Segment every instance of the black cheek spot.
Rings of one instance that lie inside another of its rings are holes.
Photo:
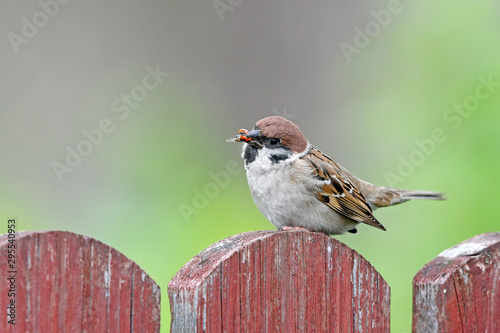
[[[254,147],[248,144],[247,145],[244,152],[244,156],[245,165],[247,165],[251,163],[256,159],[258,152],[257,148]]]
[[[271,161],[274,164],[278,163],[280,161],[285,160],[290,156],[288,155],[283,155],[273,154],[269,157]]]

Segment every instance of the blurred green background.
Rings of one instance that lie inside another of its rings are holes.
[[[96,3],[73,0],[64,5],[45,0],[38,3],[4,2],[0,13],[2,78],[0,91],[1,215],[6,223],[8,217],[15,217],[22,230],[61,229],[92,236],[118,249],[145,269],[162,288],[162,332],[169,331],[168,281],[193,256],[216,241],[241,232],[274,228],[252,203],[239,155],[241,146],[224,142],[240,128],[251,128],[257,120],[270,115],[283,115],[297,123],[311,142],[362,179],[381,185],[447,192],[448,202],[412,202],[375,212],[377,217],[387,228],[387,233],[364,225],[357,235],[336,236],[367,258],[387,280],[392,289],[392,332],[411,332],[411,281],[416,271],[442,251],[476,234],[499,230],[500,213],[497,207],[500,161],[499,147],[500,57],[500,7],[497,1],[442,1],[438,3],[410,1],[334,2],[273,1],[269,2],[233,1],[217,13],[213,1],[108,1]],[[58,179],[52,163],[66,164],[67,146],[75,150],[85,137],[82,131],[95,130],[103,119],[110,119],[114,127],[77,165]],[[170,73],[152,90],[141,89],[148,67]],[[213,175],[226,170],[228,162],[240,164],[228,181],[214,187]],[[427,142],[437,128],[446,137],[425,153],[415,142]],[[202,191],[211,186],[212,198],[194,203],[197,191]],[[133,93],[138,103],[123,100]],[[31,29],[26,21],[39,24]],[[52,3],[46,10],[40,3]]]

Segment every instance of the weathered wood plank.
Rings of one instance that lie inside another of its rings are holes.
[[[413,332],[498,332],[500,327],[500,233],[487,233],[469,239],[443,252],[419,271],[413,280]]]
[[[0,332],[160,332],[160,289],[156,284],[137,264],[109,246],[91,238],[68,232],[56,231],[27,231],[16,233],[16,256],[17,262],[16,285],[16,326],[8,324],[5,315],[0,321]],[[2,278],[0,282],[0,302],[2,309],[6,309],[8,301],[6,279]],[[7,253],[7,235],[0,235],[0,253]],[[0,272],[8,272],[6,260],[0,260]]]
[[[259,231],[236,235],[216,243],[204,250],[185,265],[170,282],[168,288],[172,315],[171,332],[177,332],[389,332],[390,289],[385,281],[365,259],[341,242],[321,234],[298,231]]]

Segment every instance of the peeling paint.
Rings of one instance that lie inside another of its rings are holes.
[[[470,256],[479,254],[489,246],[487,244],[475,243],[461,243],[461,244],[446,250],[439,254],[440,257],[451,258],[462,256]]]

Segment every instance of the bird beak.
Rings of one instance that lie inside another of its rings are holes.
[[[245,129],[241,129],[240,128],[239,133],[236,137],[225,140],[228,142],[244,142],[249,144],[258,148],[262,147],[262,145],[259,141],[260,134],[260,130],[256,129],[251,131],[249,131]]]
[[[259,138],[260,134],[260,130],[253,130],[245,134],[246,138],[250,139],[251,140],[255,140]]]

